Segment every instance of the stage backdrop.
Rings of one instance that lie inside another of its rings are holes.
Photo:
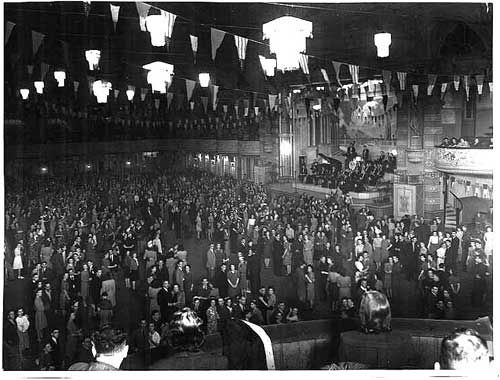
[[[347,139],[360,139],[364,138],[383,139],[390,139],[396,132],[396,115],[397,111],[392,109],[396,101],[395,97],[389,97],[386,110],[392,110],[389,112],[384,112],[384,106],[382,100],[363,101],[354,99],[350,99],[346,101],[341,101],[338,112],[339,116],[339,127],[343,136]]]

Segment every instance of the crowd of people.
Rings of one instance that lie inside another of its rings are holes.
[[[444,137],[439,147],[456,148],[469,148],[482,149],[486,148],[493,149],[493,138],[475,137],[470,140],[464,137],[460,137],[458,140],[456,137],[447,138],[449,137]]]
[[[199,171],[187,171],[180,173],[139,174],[122,177],[105,173],[98,177],[76,176],[64,182],[54,178],[26,178],[23,189],[6,182],[6,254],[6,285],[18,286],[17,307],[6,312],[4,349],[10,368],[20,368],[23,358],[31,353],[42,370],[68,368],[73,362],[92,361],[94,357],[89,345],[93,330],[113,325],[130,332],[129,344],[132,352],[149,352],[166,344],[170,322],[176,311],[188,305],[202,319],[205,332],[210,335],[222,331],[227,320],[232,317],[248,320],[258,325],[299,322],[305,314],[324,304],[333,315],[343,319],[354,318],[363,294],[372,289],[384,292],[396,308],[403,297],[401,284],[404,279],[419,287],[420,316],[428,318],[456,318],[456,298],[470,296],[473,304],[482,305],[491,294],[493,235],[491,226],[473,233],[464,226],[447,233],[438,217],[430,223],[419,217],[406,217],[398,222],[391,217],[375,218],[366,207],[355,211],[349,196],[338,189],[324,200],[308,196],[277,195],[256,184]],[[261,280],[270,277],[287,279],[294,290],[292,298],[284,296],[285,291]],[[464,295],[459,275],[465,271],[473,273],[473,292]],[[134,318],[124,318],[122,305],[140,299]],[[188,239],[208,243],[208,248],[188,251],[183,247]]]

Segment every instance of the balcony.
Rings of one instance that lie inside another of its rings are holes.
[[[487,176],[492,176],[495,158],[493,149],[452,148],[436,148],[436,153],[434,161],[436,169],[442,172],[453,174],[467,174]]]

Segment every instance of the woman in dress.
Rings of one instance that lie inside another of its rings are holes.
[[[311,239],[307,233],[304,237],[303,256],[304,262],[308,265],[312,265],[313,263],[313,255],[314,243]]]
[[[274,240],[272,236],[271,235],[270,231],[266,231],[265,236],[263,239],[263,250],[264,264],[265,268],[270,268],[271,256],[272,258]]]
[[[24,312],[24,308],[19,308],[17,311],[16,323],[18,332],[19,340],[19,352],[22,354],[25,350],[30,348],[30,343],[29,334],[28,330],[30,326],[30,323],[28,317]]]
[[[42,297],[43,292],[42,289],[38,289],[35,298],[34,302],[35,318],[35,326],[36,334],[38,342],[42,341],[44,330],[48,325],[45,313],[45,308],[44,303]]]
[[[149,284],[148,289],[149,307],[149,311],[150,313],[155,310],[160,310],[160,307],[157,300],[159,291],[162,289],[162,283],[158,280],[151,277],[150,276],[147,280]]]
[[[14,250],[14,258],[12,268],[15,271],[17,271],[17,279],[21,279],[25,278],[21,275],[21,272],[23,268],[22,256],[22,252],[23,248],[21,242],[20,244],[19,242]]]
[[[80,292],[81,297],[85,299],[88,297],[89,293],[89,288],[90,274],[88,268],[88,266],[85,262],[82,266],[82,270],[80,274]]]
[[[306,301],[308,304],[310,309],[314,309],[315,293],[315,276],[314,272],[313,267],[312,265],[307,265],[306,270],[305,276],[306,290]]]
[[[213,334],[217,333],[217,321],[219,318],[218,311],[217,313],[216,301],[213,297],[210,300],[210,305],[206,312],[207,322],[207,335]]]
[[[247,263],[244,258],[241,254],[239,257],[238,270],[240,282],[241,293],[246,296],[247,293],[249,288],[248,286],[247,269]]]
[[[228,290],[228,297],[233,298],[240,294],[241,294],[240,285],[240,277],[238,272],[234,264],[230,264],[230,269],[227,274]]]
[[[381,261],[382,255],[382,238],[380,237],[380,233],[376,233],[375,237],[373,240],[373,260],[375,261],[377,272],[379,269],[380,271],[382,259]]]
[[[428,246],[427,246],[429,254],[434,254],[439,247],[440,246],[439,241],[438,231],[436,230],[435,232],[434,230],[429,238]]]
[[[136,291],[136,283],[138,279],[139,262],[138,261],[137,252],[132,252],[132,257],[130,263],[130,282],[132,290]]]
[[[197,240],[200,240],[203,228],[202,230],[202,220],[200,212],[198,212],[195,222],[195,227],[197,236]]]

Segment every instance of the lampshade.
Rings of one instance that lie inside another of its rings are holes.
[[[270,59],[266,58],[263,56],[259,55],[260,62],[263,70],[266,76],[274,76],[275,74],[276,63],[276,59]]]
[[[64,87],[64,83],[66,78],[66,73],[63,71],[54,71],[54,76],[58,83],[58,87]]]
[[[27,100],[29,95],[30,90],[26,88],[22,88],[21,90],[20,88],[20,93],[23,100]]]
[[[200,86],[204,88],[208,87],[209,86],[210,78],[210,74],[208,73],[199,73],[199,78]]]
[[[152,91],[158,91],[161,93],[166,93],[166,83],[171,83],[171,77],[173,74],[174,67],[173,65],[158,61],[146,65],[142,67],[145,69],[150,71],[147,76],[147,81],[152,87]]]
[[[276,54],[277,68],[279,70],[286,71],[298,69],[299,67],[300,54],[306,51],[306,37],[312,38],[312,22],[289,16],[284,16],[267,23],[263,25],[263,39],[269,39],[270,48],[270,52]]]
[[[101,55],[101,51],[99,50],[86,50],[85,55],[87,61],[88,61],[90,70],[96,70],[98,67]]]
[[[384,58],[389,56],[389,47],[391,44],[391,33],[387,33],[383,32],[385,33],[378,33],[374,35],[374,42],[377,48],[377,53],[378,57]]]
[[[167,30],[167,24],[163,15],[151,15],[146,17],[146,26],[147,30],[150,34],[151,38],[151,44],[156,47],[161,47],[165,45],[165,37]]]
[[[107,103],[107,98],[109,94],[109,92],[112,88],[112,84],[109,82],[101,80],[98,80],[93,83],[93,90],[94,94],[97,98],[97,102],[100,103]]]
[[[129,101],[132,101],[135,95],[135,87],[133,86],[128,86],[128,88],[126,92],[126,95]]]
[[[35,81],[34,84],[35,89],[38,94],[43,94],[44,84],[44,82],[42,81]]]

